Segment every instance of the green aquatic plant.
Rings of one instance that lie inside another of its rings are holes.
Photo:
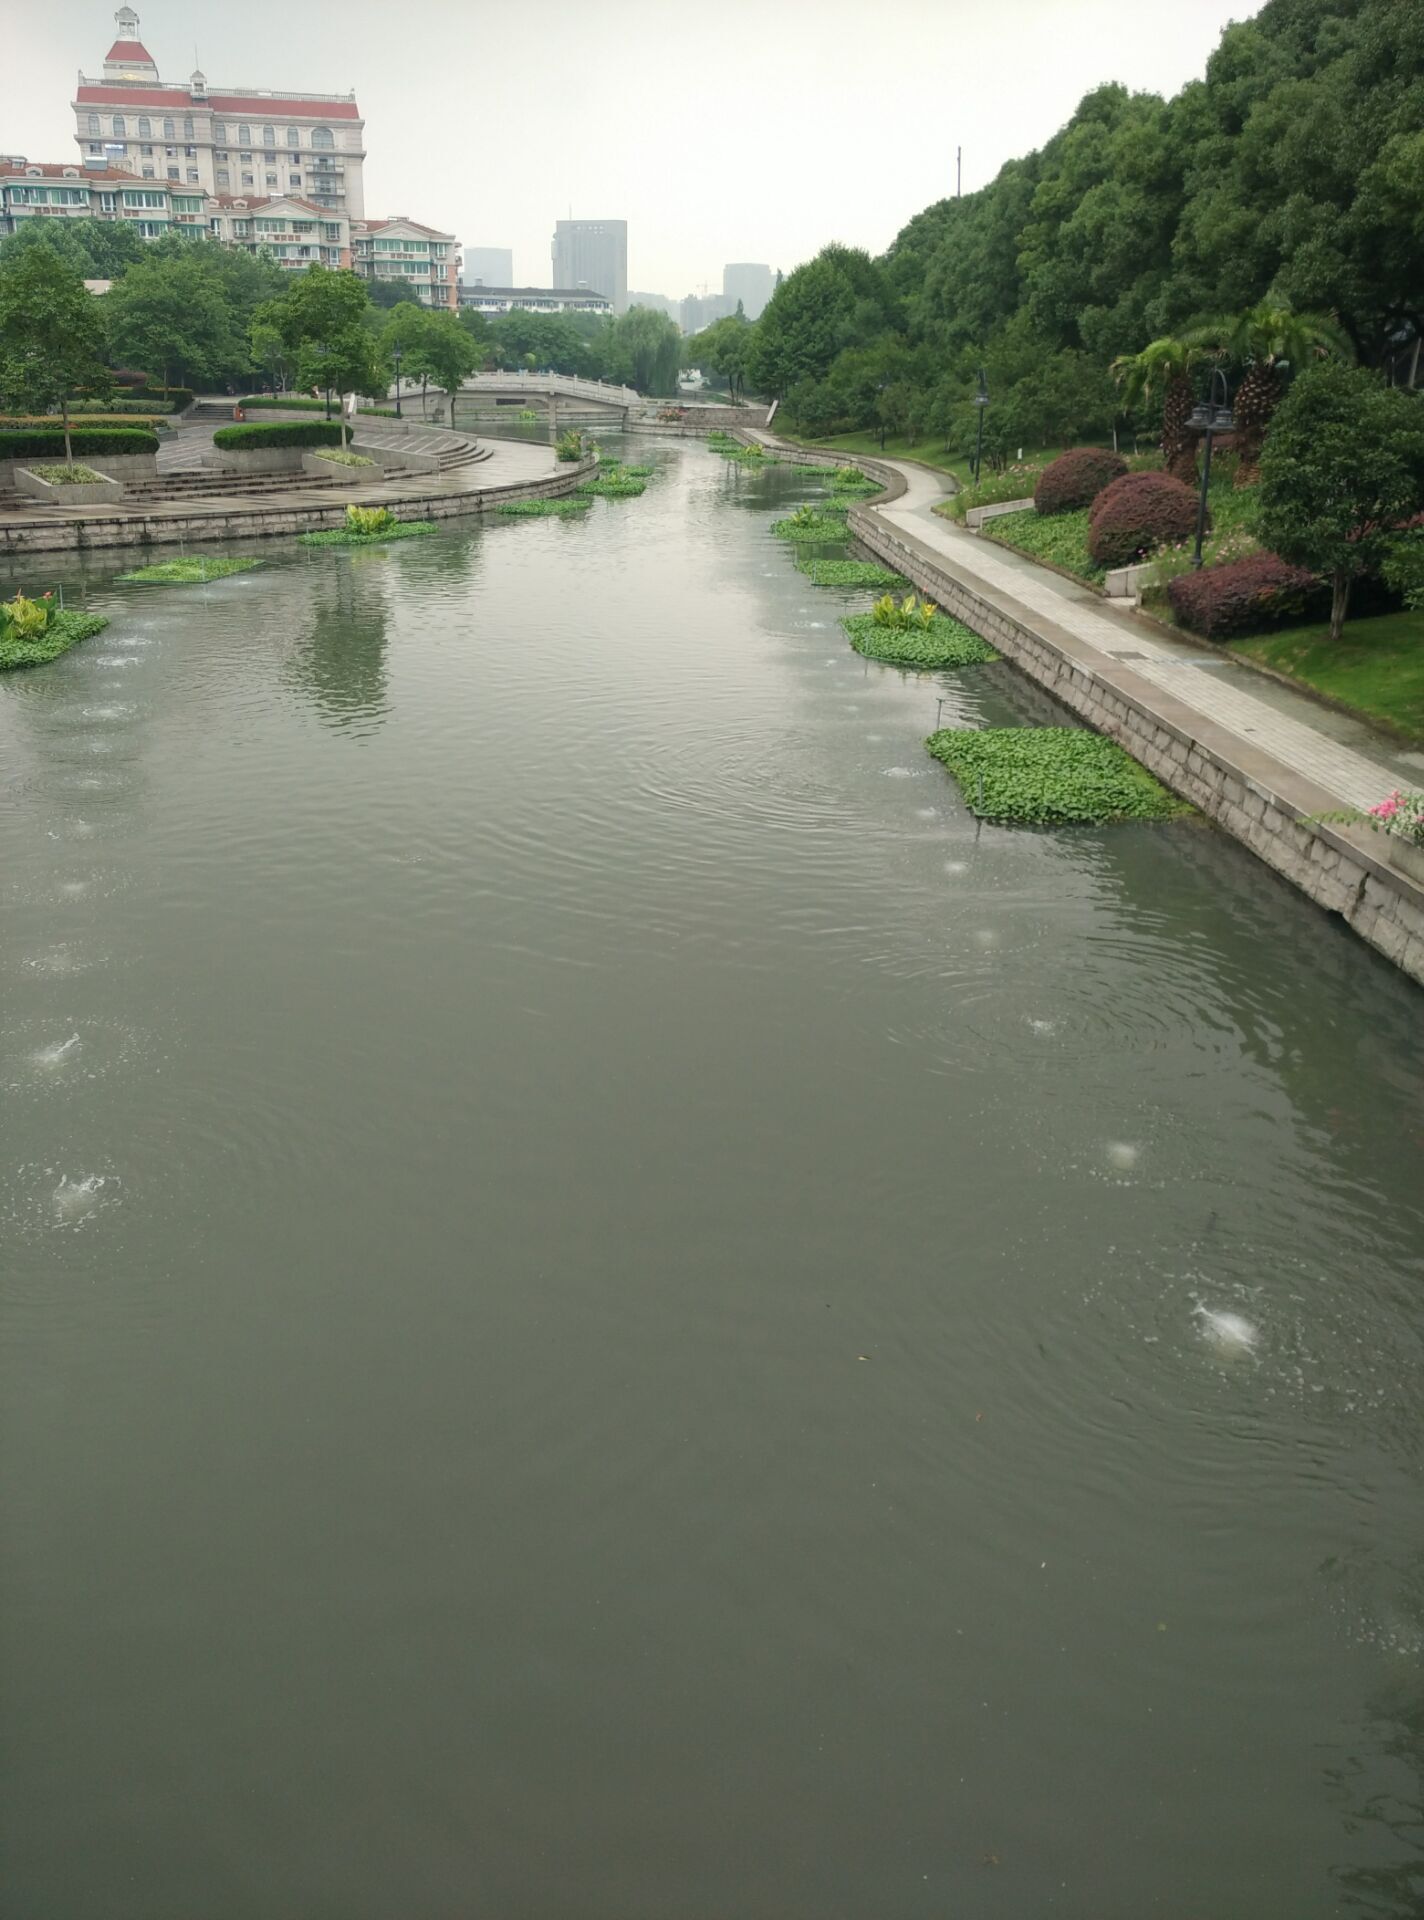
[[[1044,825],[1099,824],[1131,819],[1171,819],[1193,811],[1116,743],[1088,730],[1063,727],[1027,728],[945,729],[928,736],[927,750],[954,775],[971,811],[980,818],[997,822]]]
[[[847,539],[847,529],[843,520],[837,516],[824,513],[809,505],[797,509],[791,516],[773,523],[771,532],[778,537],[799,541],[813,541],[825,543],[840,543]]]
[[[992,647],[959,621],[930,609],[930,619],[922,624],[917,618],[909,627],[878,624],[873,613],[849,616],[841,622],[855,650],[864,656],[888,664],[925,669],[949,669],[992,662],[999,657]]]
[[[224,558],[216,556],[186,556],[179,559],[155,564],[118,576],[119,583],[158,584],[199,584],[256,569],[264,563],[256,558]]]
[[[27,602],[16,619],[16,602],[24,599],[18,594],[13,600],[0,604],[0,671],[17,670],[47,664],[81,642],[104,630],[110,624],[104,617],[75,610],[50,610],[47,596],[40,602]],[[37,604],[42,605],[43,622],[37,625],[27,609]]]
[[[909,584],[901,575],[877,562],[848,559],[824,559],[813,555],[797,554],[795,565],[806,573],[815,585],[836,588],[851,588],[886,589],[900,591],[907,589]]]
[[[646,489],[646,480],[639,476],[634,476],[621,466],[615,464],[606,468],[601,465],[597,476],[583,483],[577,490],[578,495],[586,497],[627,498],[640,496]]]
[[[899,602],[888,592],[874,604],[870,618],[878,628],[902,631],[928,630],[935,617],[936,609],[933,602],[919,599],[912,589]]]
[[[311,547],[378,545],[404,539],[431,535],[439,530],[435,521],[400,521],[385,508],[366,509],[350,506],[347,510],[347,525],[337,528],[298,535],[298,544]]]
[[[556,498],[529,498],[502,503],[495,509],[499,515],[507,517],[570,517],[587,512],[591,504],[589,497],[576,495]]]

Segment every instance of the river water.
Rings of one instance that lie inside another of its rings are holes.
[[[860,661],[835,626],[854,598],[810,587],[768,522],[817,484],[663,442],[643,500],[597,503],[584,523],[511,521],[355,555],[263,544],[264,570],[205,589],[152,590],[51,566],[113,624],[53,667],[0,680],[0,1074],[3,1375],[0,1379],[0,1792],[6,1920],[615,1920],[820,1920],[827,1915],[1250,1919],[1420,1912],[1424,1731],[1424,1024],[1418,990],[1240,849],[1199,823],[1048,834],[977,829],[920,743],[934,723],[1060,718],[1006,666],[915,678]]]

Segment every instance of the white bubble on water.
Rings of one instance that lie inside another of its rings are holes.
[[[917,819],[932,820],[938,818],[938,809],[934,807],[922,807],[915,810]]]
[[[962,860],[951,859],[944,862],[944,871],[947,875],[954,876],[963,875],[968,869],[968,863]]]
[[[984,949],[990,949],[998,944],[999,936],[994,929],[979,929],[974,932],[973,938],[976,945]]]
[[[1031,1032],[1040,1037],[1048,1037],[1056,1033],[1058,1023],[1051,1019],[1039,1017],[1028,1017],[1027,1024]]]
[[[1120,1141],[1109,1141],[1104,1148],[1104,1155],[1110,1165],[1119,1170],[1126,1171],[1135,1167],[1140,1156],[1140,1149],[1136,1144]]]
[[[1198,1301],[1194,1309],[1202,1336],[1216,1349],[1223,1354],[1240,1355],[1253,1351],[1259,1343],[1260,1333],[1256,1325],[1244,1316],[1231,1310],[1210,1308]]]
[[[884,736],[879,733],[870,733],[865,736],[867,742],[877,744],[883,742]]]
[[[60,1066],[76,1052],[80,1046],[80,1035],[76,1032],[64,1040],[38,1049],[30,1056],[35,1066],[42,1069],[52,1069]]]
[[[910,779],[916,777],[914,770],[903,766],[892,766],[884,770],[884,777],[892,779]]]
[[[75,1180],[64,1175],[51,1196],[55,1212],[64,1221],[76,1221],[90,1214],[103,1204],[108,1196],[106,1190],[109,1184],[106,1176],[92,1175]]]

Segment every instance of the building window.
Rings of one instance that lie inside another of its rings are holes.
[[[185,148],[185,156],[189,158],[194,158],[197,154],[197,149],[195,145],[187,145]]]
[[[188,168],[186,171],[188,183],[199,184],[200,177],[198,168]]]
[[[194,121],[191,115],[184,116],[184,137],[185,141],[192,141],[195,137]]]
[[[180,177],[180,172],[177,166],[169,166],[167,169],[167,178],[176,182]]]
[[[240,162],[244,164],[250,164],[253,159],[253,154],[249,151],[240,153]]]
[[[140,148],[141,157],[147,158],[151,158],[153,154],[153,146],[144,144]]]
[[[251,134],[249,125],[240,124],[238,130],[239,146],[247,146],[251,144]]]
[[[116,199],[113,193],[105,193],[100,196],[101,211],[106,214],[113,214],[116,209]]]
[[[92,134],[97,134],[102,130],[98,113],[90,112],[87,117],[87,131]]]
[[[289,176],[289,185],[293,188],[300,188],[302,182],[300,173],[294,173]]]
[[[245,171],[242,175],[242,185],[245,187],[252,187],[255,183],[253,174]]]
[[[88,151],[92,155],[102,155],[103,151],[102,143],[89,143]]]
[[[150,119],[146,116],[141,116],[138,121],[138,132],[140,140],[148,140],[151,135]]]
[[[163,123],[163,138],[167,141],[172,141],[176,138],[175,125],[174,119],[165,116]]]
[[[278,186],[278,175],[274,172],[267,172],[264,176],[265,185],[269,188],[274,189]]]
[[[216,175],[216,181],[219,188],[226,188],[230,183],[229,173],[227,169],[218,169]]]
[[[300,138],[299,129],[290,126],[287,130],[287,143],[289,147],[294,148],[298,147],[300,143]]]
[[[112,132],[116,138],[126,138],[126,125],[124,116],[115,114],[112,120]]]
[[[143,166],[142,173],[142,177],[146,179],[153,179],[155,176],[155,168],[151,165]]]
[[[214,158],[218,161],[225,162],[229,160],[229,153],[225,150],[220,150],[215,152]]]
[[[271,147],[275,146],[275,131],[272,126],[268,125],[263,127],[262,134],[262,142],[265,147]]]
[[[325,127],[317,127],[312,131],[311,142],[312,146],[317,149],[328,150],[334,148],[334,140],[331,130]]]
[[[212,137],[215,143],[225,142],[227,137],[224,122],[217,120],[213,120],[211,129]]]

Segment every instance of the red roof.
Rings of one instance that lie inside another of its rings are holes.
[[[240,207],[247,212],[255,212],[278,203],[293,205],[329,222],[333,217],[332,211],[309,201],[297,193],[260,196],[242,194],[216,193],[205,195],[205,199],[231,211]]]
[[[27,175],[37,174],[46,179],[72,178],[76,181],[121,181],[131,185],[140,184],[134,175],[117,169],[77,167],[74,162],[54,163],[27,162],[17,164],[0,165],[0,178],[21,182]]]
[[[347,100],[311,101],[286,99],[278,101],[212,94],[197,102],[185,91],[152,86],[136,87],[81,85],[76,91],[79,104],[134,107],[169,106],[190,110],[196,105],[209,108],[216,114],[249,114],[255,118],[266,118],[272,125],[295,117],[325,120],[355,120],[361,117],[356,102]]]
[[[400,226],[408,227],[421,234],[438,239],[452,239],[454,236],[403,216],[379,220],[356,221],[352,223],[353,234],[367,233],[372,234],[391,227]]]
[[[114,43],[106,56],[106,63],[154,64],[150,55],[140,42],[119,40]]]

